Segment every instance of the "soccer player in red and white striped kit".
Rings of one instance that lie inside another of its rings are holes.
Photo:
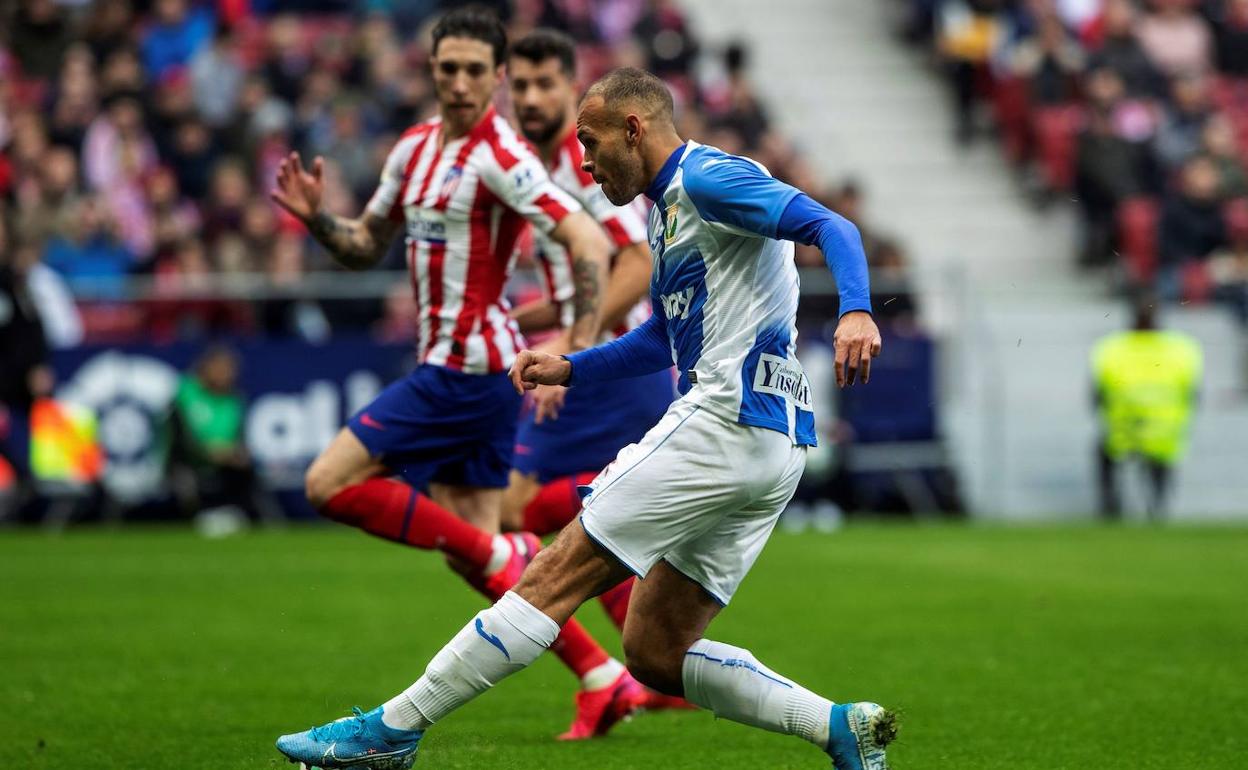
[[[439,549],[472,586],[493,601],[512,587],[536,551],[536,540],[520,535],[499,535],[501,503],[511,464],[520,401],[506,374],[521,344],[502,290],[511,271],[517,240],[530,224],[567,250],[574,274],[573,316],[564,335],[548,351],[569,352],[595,344],[599,330],[599,295],[611,246],[604,232],[580,204],[551,181],[544,165],[493,108],[493,98],[504,77],[505,31],[496,17],[475,9],[450,11],[434,28],[431,62],[440,115],[405,132],[387,159],[377,191],[359,218],[338,217],[321,210],[323,160],[317,157],[306,171],[296,152],[281,163],[272,199],[300,219],[341,265],[363,270],[377,263],[406,224],[406,257],[419,313],[416,338],[419,366],[355,415],[308,469],[306,497],[323,515],[390,540],[425,549]],[[578,699],[578,708],[592,707],[597,714],[578,714],[573,724],[594,726],[563,737],[586,738],[601,734],[641,705],[645,694],[619,662],[613,659],[573,619],[551,650],[578,676],[583,690],[610,692],[610,698]]]

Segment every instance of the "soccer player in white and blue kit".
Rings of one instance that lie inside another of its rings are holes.
[[[318,767],[389,768],[409,765],[424,730],[472,698],[537,659],[580,605],[635,573],[637,581],[623,633],[628,668],[639,681],[666,694],[679,695],[723,718],[804,738],[828,752],[837,770],[886,770],[885,748],[897,733],[894,713],[872,702],[835,703],[768,669],[748,650],[703,638],[707,625],[730,599],[759,554],[798,482],[815,435],[809,384],[795,355],[798,284],[791,240],[820,246],[841,292],[841,316],[836,335],[837,382],[842,385],[869,378],[870,361],[880,352],[880,335],[871,317],[865,257],[855,227],[751,161],[679,138],[672,122],[672,97],[660,80],[640,70],[622,68],[595,82],[582,101],[577,126],[588,170],[612,202],[620,206],[643,192],[655,203],[648,228],[654,258],[651,319],[622,338],[563,358],[522,350],[510,372],[520,391],[542,384],[580,385],[677,366],[681,396],[642,441],[627,447],[591,484],[581,516],[533,561],[513,590],[477,616],[436,655],[418,681],[375,710],[278,740],[283,752]]]

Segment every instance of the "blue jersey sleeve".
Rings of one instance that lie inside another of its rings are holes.
[[[568,355],[567,358],[572,365],[572,373],[566,385],[573,386],[649,374],[669,368],[674,365],[664,317],[657,311],[641,325],[624,335],[610,342]]]
[[[861,236],[857,228],[853,223],[818,203],[800,191],[786,206],[777,228],[778,237],[809,245],[817,245],[824,254],[825,261],[835,278],[840,296],[840,315],[854,311],[872,312],[868,268]]]
[[[787,205],[798,194],[798,190],[770,176],[755,164],[743,158],[715,153],[700,153],[683,164],[683,187],[703,218],[708,221],[726,224],[769,238],[778,238],[778,226]]]
[[[818,203],[799,190],[770,176],[756,165],[745,159],[716,152],[691,159],[684,164],[683,187],[706,221],[725,223],[765,237],[819,246],[836,281],[840,297],[840,312],[862,311],[871,312],[868,270],[860,233],[852,223]]]

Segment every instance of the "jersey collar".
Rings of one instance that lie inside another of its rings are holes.
[[[645,195],[653,202],[660,203],[686,151],[689,147],[689,142],[682,144],[674,150],[645,191]]]

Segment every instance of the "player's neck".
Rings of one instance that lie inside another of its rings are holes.
[[[561,148],[568,138],[575,130],[575,119],[573,113],[568,113],[560,129],[552,134],[551,138],[537,145],[539,155],[544,164],[548,166],[552,166],[558,157]]]
[[[659,136],[653,136],[642,149],[643,167],[647,177],[651,182],[656,178],[671,155],[685,143],[673,130],[672,131]]]
[[[466,136],[482,123],[492,107],[492,103],[487,105],[470,120],[465,125],[459,125],[449,119],[444,111],[440,110],[442,128],[440,141],[442,145],[457,140]]]

